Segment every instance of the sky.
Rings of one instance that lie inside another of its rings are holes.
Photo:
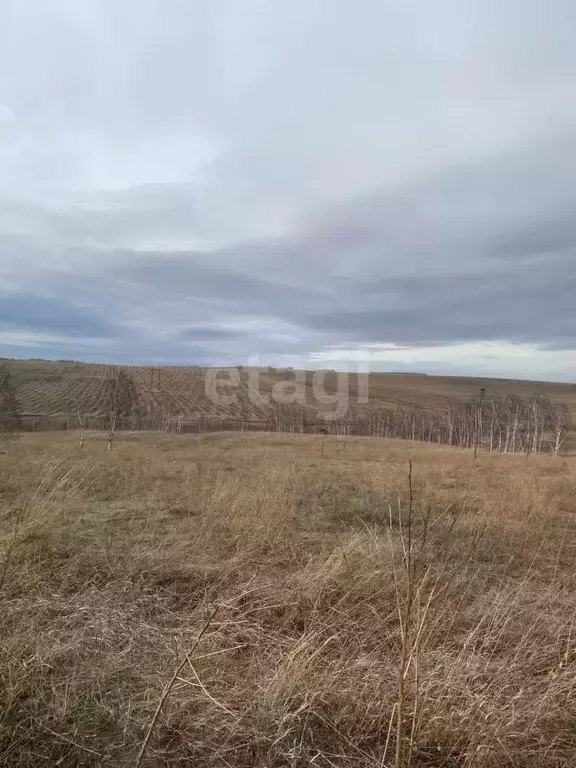
[[[3,0],[0,4],[0,355],[139,364],[228,365],[255,364],[467,374],[576,381],[576,4],[569,0],[293,0]]]

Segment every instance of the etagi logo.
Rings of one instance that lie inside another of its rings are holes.
[[[256,408],[283,407],[300,407],[311,411],[315,409],[317,418],[327,421],[340,420],[346,416],[352,404],[357,405],[367,404],[369,400],[369,370],[367,365],[356,365],[352,371],[305,370],[288,368],[264,368],[256,363],[246,367],[214,368],[206,370],[205,389],[207,398],[223,411],[248,402]],[[284,377],[271,384],[270,378]]]

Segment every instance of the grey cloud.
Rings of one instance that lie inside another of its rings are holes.
[[[318,291],[304,285],[292,287],[265,275],[246,274],[234,268],[238,260],[233,248],[213,255],[230,264],[229,268],[213,267],[206,263],[208,253],[183,253],[176,255],[168,253],[138,253],[120,254],[114,270],[115,277],[135,286],[152,287],[163,292],[168,297],[182,297],[207,303],[212,302],[234,308],[235,312],[245,314],[255,313],[263,315],[290,312],[289,308],[307,304],[312,305],[318,301]]]
[[[209,341],[218,340],[231,341],[235,339],[240,339],[246,336],[246,331],[231,328],[215,326],[192,326],[179,331],[178,338],[184,341]]]
[[[118,332],[117,327],[98,314],[93,314],[62,299],[51,299],[32,294],[0,295],[0,329],[14,328],[63,333],[71,337],[107,337],[112,340]]]
[[[39,279],[44,290],[64,291],[97,305],[91,310],[115,321],[118,335],[145,318],[155,318],[169,341],[195,341],[206,356],[246,357],[256,352],[293,352],[295,347],[302,353],[327,345],[388,342],[424,345],[488,339],[521,341],[559,348],[576,347],[573,301],[576,284],[576,229],[565,211],[571,200],[570,178],[559,180],[566,190],[558,207],[549,199],[554,190],[546,174],[552,148],[547,144],[528,147],[524,154],[531,165],[531,183],[524,196],[518,192],[507,209],[510,168],[526,168],[519,153],[512,159],[497,157],[475,169],[453,169],[391,195],[378,193],[325,212],[318,223],[288,237],[245,242],[209,251],[108,251],[93,275],[83,279],[78,274],[53,272]],[[283,332],[261,333],[253,325],[247,330],[238,325],[247,316],[260,319],[263,329],[279,324]],[[427,198],[431,200],[429,216],[424,215]],[[485,197],[482,207],[474,202]]]
[[[563,214],[560,210],[557,215],[552,214],[548,221],[526,222],[510,233],[501,237],[490,249],[490,254],[502,258],[508,259],[515,258],[524,259],[553,257],[560,254],[565,254],[569,258],[576,258],[576,222],[572,208]]]
[[[576,349],[573,300],[576,283],[576,86],[576,58],[570,34],[576,20],[574,4],[561,0],[552,7],[540,0],[441,0],[434,4],[365,2],[360,13],[346,1],[278,4],[255,0],[98,3],[51,0],[39,9],[33,0],[7,1],[0,10],[0,311],[3,327],[60,333],[62,341],[41,343],[47,355],[176,362],[247,361],[252,354],[306,356],[330,345],[371,343],[444,344],[490,339],[523,341],[549,348]]]

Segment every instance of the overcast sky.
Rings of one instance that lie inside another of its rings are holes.
[[[130,363],[228,364],[253,362],[340,368],[370,361],[373,368],[576,380],[576,5],[570,0],[103,0],[2,0],[0,7],[0,356],[65,358]]]

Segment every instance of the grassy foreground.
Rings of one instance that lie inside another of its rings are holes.
[[[374,439],[256,434],[203,436],[120,435],[110,454],[101,435],[89,435],[81,451],[73,434],[33,434],[0,446],[0,764],[10,766],[209,766],[259,768],[436,766],[482,768],[576,766],[576,462],[547,456],[473,455],[454,449]],[[412,489],[407,479],[412,458]]]

